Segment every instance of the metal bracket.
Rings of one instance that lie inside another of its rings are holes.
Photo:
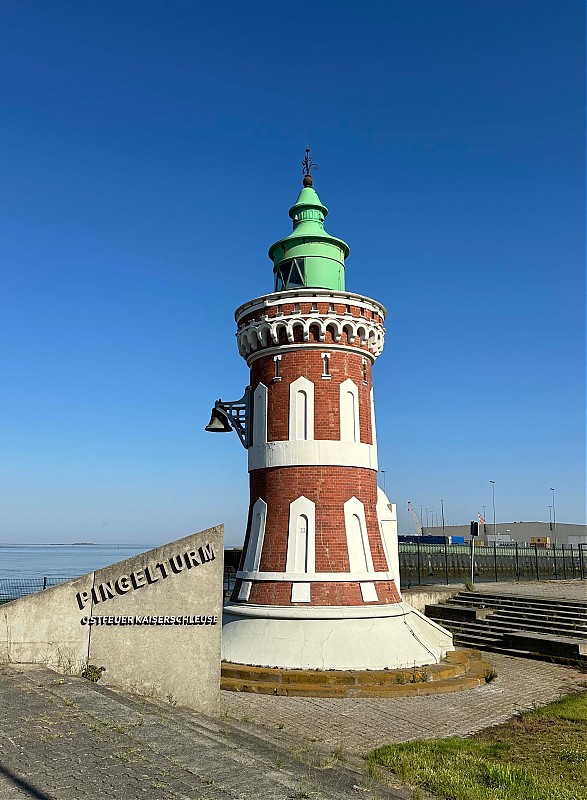
[[[227,401],[217,400],[214,407],[223,413],[226,417],[231,427],[235,430],[238,435],[242,445],[247,449],[251,446],[252,432],[250,423],[252,412],[252,395],[251,386],[247,386],[243,397],[236,401]]]

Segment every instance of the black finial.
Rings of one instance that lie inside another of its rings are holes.
[[[305,153],[306,153],[304,160],[302,161],[303,173],[304,176],[303,181],[303,187],[312,187],[313,181],[311,175],[311,170],[314,169],[314,170],[318,169],[318,165],[314,164],[313,160],[310,155],[310,148],[306,147]]]

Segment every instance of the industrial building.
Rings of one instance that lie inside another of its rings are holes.
[[[571,546],[575,547],[581,544],[587,545],[587,525],[583,524],[540,522],[495,522],[495,533],[493,522],[479,523],[479,542],[493,543],[494,542],[505,544],[509,542],[525,545],[541,544],[547,546]],[[465,536],[468,540],[470,533],[470,524],[463,525],[427,526],[422,526],[422,534],[426,536]]]

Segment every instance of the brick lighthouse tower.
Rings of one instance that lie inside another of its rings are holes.
[[[232,598],[223,611],[223,658],[228,662],[271,667],[318,669],[383,669],[437,663],[452,646],[451,635],[401,600],[395,508],[377,485],[377,448],[371,367],[383,349],[385,309],[379,302],[345,290],[345,260],[350,251],[346,242],[325,232],[324,221],[328,212],[312,186],[312,159],[305,151],[303,188],[289,212],[294,230],[269,248],[274,274],[274,292],[246,302],[235,311],[239,352],[250,367],[250,384],[242,400],[235,403],[217,401],[208,430],[236,429],[248,453],[250,504],[242,557]]]

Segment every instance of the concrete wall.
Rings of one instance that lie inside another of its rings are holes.
[[[510,534],[512,542],[530,544],[531,537],[549,537],[552,545],[556,542],[556,546],[573,544],[575,548],[579,542],[587,543],[587,525],[563,523],[557,522],[555,532],[548,522],[496,522],[496,530],[498,534]],[[444,530],[440,526],[423,528],[424,534],[429,535],[457,535],[469,537],[470,526],[468,525],[446,526]],[[493,523],[488,521],[486,525],[486,536],[481,535],[481,540],[493,535]]]
[[[218,526],[144,553],[60,585],[0,606],[0,661],[42,663],[61,671],[77,675],[88,663],[105,667],[102,683],[200,709],[212,709],[219,698],[223,569],[223,526]]]

